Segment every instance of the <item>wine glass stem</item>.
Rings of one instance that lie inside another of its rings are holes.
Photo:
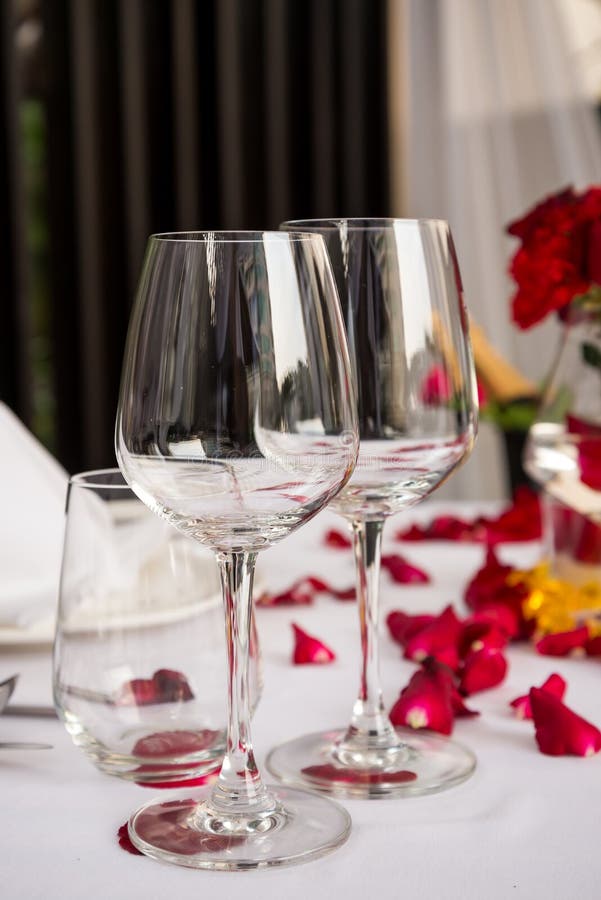
[[[273,808],[275,802],[264,786],[255,761],[250,732],[249,661],[249,653],[251,632],[252,590],[256,553],[225,552],[216,554],[220,573],[225,611],[228,675],[228,727],[226,751],[218,779],[212,793],[210,804],[214,813],[256,816]]]
[[[384,519],[355,520],[352,525],[356,570],[358,607],[359,612],[362,656],[359,694],[354,705],[350,727],[345,738],[345,742],[358,738],[374,746],[396,743],[396,736],[384,707],[380,678],[379,655],[379,585],[381,550]]]

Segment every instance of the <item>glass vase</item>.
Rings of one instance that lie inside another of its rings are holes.
[[[601,579],[601,312],[598,308],[574,305],[565,322],[558,351],[547,379],[536,420],[530,430],[525,450],[524,467],[528,474],[544,488],[544,508],[547,552],[557,576],[577,584]]]

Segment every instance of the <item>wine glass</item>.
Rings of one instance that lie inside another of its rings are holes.
[[[345,333],[334,279],[323,239],[319,235],[276,232],[201,232],[155,235],[149,242],[128,335],[116,430],[118,463],[132,489],[152,510],[183,532],[215,551],[225,610],[228,659],[228,728],[225,757],[216,784],[179,799],[153,801],[132,815],[128,828],[133,843],[147,855],[181,865],[211,869],[243,869],[288,864],[314,858],[340,845],[349,835],[350,817],[339,805],[311,793],[263,784],[255,759],[249,729],[249,650],[252,584],[256,555],[310,520],[342,488],[352,473],[358,450],[356,412]]]
[[[140,783],[161,784],[190,781],[214,771],[220,764],[225,747],[225,692],[227,665],[219,573],[212,553],[153,514],[132,491],[117,468],[74,474],[68,487],[57,622],[53,659],[55,705],[73,741],[101,771]],[[249,684],[251,708],[255,707],[261,691],[260,655],[255,628],[251,648]]]
[[[477,390],[458,266],[449,229],[444,221],[384,219],[333,219],[283,223],[282,228],[321,233],[325,238],[340,293],[357,396],[360,437],[359,457],[353,476],[331,506],[349,522],[353,538],[362,651],[359,691],[348,728],[303,736],[273,749],[266,765],[281,781],[340,796],[369,798],[430,793],[460,782],[472,773],[476,759],[467,748],[439,736],[402,729],[395,730],[384,708],[379,670],[378,629],[378,594],[382,535],[385,519],[429,496],[471,453],[477,429]]]

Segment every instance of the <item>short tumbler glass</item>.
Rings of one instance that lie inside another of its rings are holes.
[[[150,512],[129,488],[118,468],[78,474],[69,479],[58,618],[54,650],[54,694],[56,707],[72,739],[102,771],[141,783],[173,783],[196,779],[219,767],[225,747],[226,711],[222,702],[227,683],[225,639],[219,577],[213,554]],[[254,628],[250,664],[251,703],[255,706],[261,690],[261,666]]]

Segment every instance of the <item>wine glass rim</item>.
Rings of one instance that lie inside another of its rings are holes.
[[[267,241],[282,241],[282,235],[286,234],[291,241],[310,241],[315,239],[317,233],[309,231],[305,232],[294,230],[286,232],[271,229],[263,231],[259,230],[207,230],[153,233],[149,237],[149,241],[158,242],[187,243],[205,243],[209,240],[213,243],[251,243],[263,244]]]
[[[429,225],[434,226],[448,226],[447,220],[436,218],[365,217],[322,217],[310,219],[300,219],[286,220],[279,226],[295,226],[301,233],[305,228],[324,230],[339,230],[340,226],[344,224],[351,230],[359,230],[363,231],[378,230],[396,225],[409,226]]]
[[[121,470],[117,466],[113,467],[103,468],[76,473],[70,476],[69,481],[70,485],[91,489],[124,490],[131,491],[131,488],[125,479]],[[113,477],[117,475],[123,478],[123,483],[111,483],[102,480],[103,475]]]

